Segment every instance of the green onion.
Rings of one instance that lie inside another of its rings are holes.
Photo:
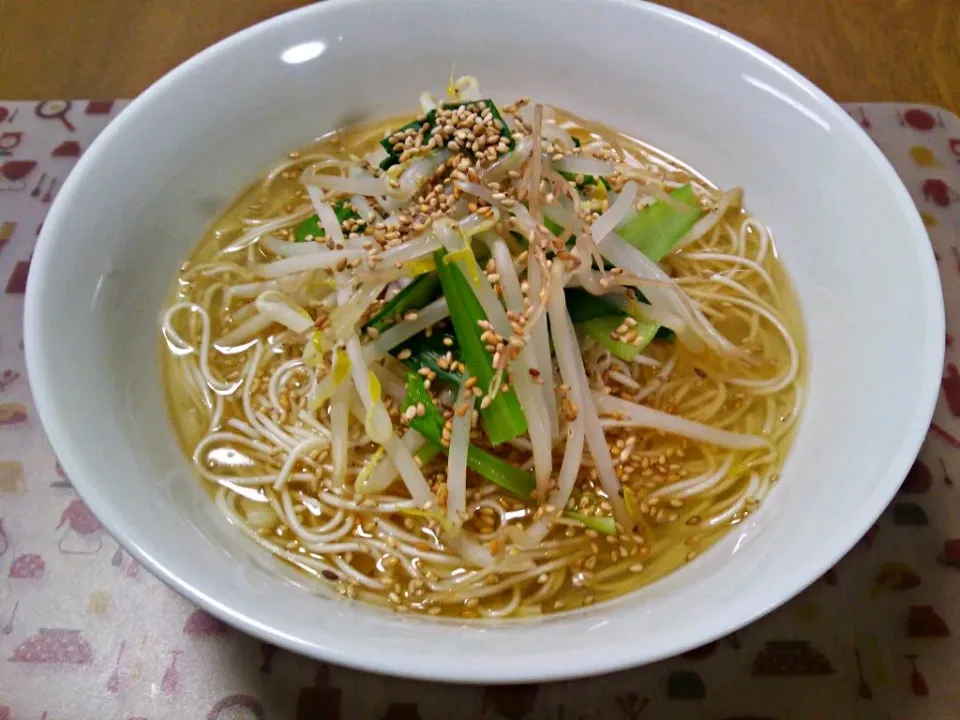
[[[631,361],[637,357],[645,346],[656,337],[660,337],[659,332],[665,329],[640,317],[633,316],[638,324],[633,328],[637,333],[637,338],[631,343],[625,343],[613,339],[609,334],[616,330],[629,315],[623,308],[600,296],[596,296],[580,288],[567,288],[564,293],[571,319],[578,330],[585,333],[603,347],[626,361]],[[667,336],[672,336],[672,331],[666,330]]]
[[[620,226],[619,233],[623,239],[638,249],[655,262],[659,262],[683,237],[702,215],[692,185],[686,184],[671,192],[671,197],[690,209],[684,211],[659,201],[645,208],[630,220]]]
[[[603,347],[622,359],[630,361],[636,358],[644,347],[655,338],[670,339],[673,335],[672,331],[635,316],[637,337],[632,343],[623,343],[610,336],[620,325],[628,313],[612,303],[583,290],[571,289],[565,291],[567,305],[573,322],[581,332],[585,333]],[[690,209],[683,211],[659,201],[647,207],[619,228],[622,237],[656,263],[676,245],[702,215],[693,188],[688,184],[673,191],[670,196]],[[642,294],[638,293],[639,301],[646,302]]]
[[[582,175],[582,183],[576,183],[578,174],[566,171],[559,171],[560,175],[567,180],[576,184],[579,190],[588,185],[596,185],[598,180],[592,175]],[[575,148],[579,148],[583,145],[581,142],[576,136],[571,136]],[[608,190],[612,189],[606,181],[601,178],[601,180]]]
[[[461,374],[450,370],[448,364],[439,362],[450,353],[454,362],[460,362],[460,351],[454,336],[447,333],[434,330],[428,338],[425,332],[420,333],[396,348],[392,354],[396,355],[405,350],[410,350],[410,355],[402,362],[415,371],[423,367],[427,367],[438,375],[442,380],[458,384],[463,380]],[[449,345],[444,341],[451,341]]]
[[[585,174],[580,174],[581,181],[577,183],[578,174],[567,171],[558,171],[563,178],[575,184],[578,190],[581,190],[587,186],[597,184],[597,180],[593,175]]]
[[[598,177],[587,174],[582,175],[582,182],[578,183],[576,182],[578,174],[566,171],[558,171],[563,178],[575,184],[579,191],[588,186],[598,184]],[[599,177],[599,183],[602,184],[607,191],[612,191],[613,187],[609,181],[603,177]],[[578,141],[574,137],[575,145]]]
[[[518,232],[514,231],[510,231],[510,233],[513,238],[523,250],[527,249],[529,245],[528,239],[522,234]]]
[[[402,315],[407,312],[419,310],[440,296],[440,281],[438,275],[434,273],[428,273],[417,277],[390,299],[374,317],[366,323],[365,328],[372,328],[378,332],[385,330],[394,320],[398,315]]]
[[[322,226],[317,215],[314,215],[295,226],[294,231],[295,242],[308,242],[325,236],[325,231]]]
[[[626,311],[616,304],[600,296],[595,295],[581,288],[566,288],[564,292],[565,300],[571,320],[575,325],[596,318],[611,315],[627,316]]]
[[[558,237],[564,232],[564,228],[560,225],[546,216],[543,219],[545,227],[553,234]]]
[[[439,447],[428,441],[417,450],[416,457],[422,467],[435,458],[441,451]]]
[[[567,171],[558,171],[563,178],[575,184],[578,189],[581,189],[589,185],[597,185],[597,180],[595,176],[587,174],[580,174],[581,182],[577,182],[578,174]]]
[[[424,404],[424,415],[417,415],[408,421],[411,428],[421,434],[428,442],[418,451],[417,456],[423,465],[440,453],[446,454],[448,448],[442,440],[443,418],[429,394],[421,377],[414,373],[408,373],[406,380],[407,391],[403,405],[404,414],[409,407]],[[472,470],[525,502],[531,502],[536,483],[534,473],[521,469],[470,444],[467,451],[467,465]],[[607,535],[616,535],[617,531],[614,519],[609,517],[590,516],[567,510],[565,516],[578,521],[588,528]]]
[[[386,170],[400,162],[399,158],[399,154],[395,153],[388,139],[397,133],[411,129],[416,132],[422,127],[422,123],[418,120],[414,120],[392,132],[388,136],[381,139],[380,144],[387,153],[387,157],[381,162],[380,166],[381,170]]]
[[[616,340],[611,336],[624,321],[624,315],[608,315],[591,319],[577,326],[601,346],[625,361],[632,362],[655,337],[659,328],[657,324],[641,320],[630,330],[637,332],[637,338],[630,343]]]
[[[418,311],[441,295],[440,279],[436,273],[429,273],[417,277],[390,299],[372,319],[366,323],[365,328],[371,328],[378,332],[382,332],[399,316],[411,311]],[[450,348],[443,343],[445,338],[455,339],[450,334],[434,332],[428,338],[424,331],[391,351],[395,355],[404,350],[410,350],[410,355],[404,362],[415,370],[424,367],[428,367],[444,379],[458,384],[461,380],[460,375],[443,368],[438,361],[449,351],[453,352],[455,360],[459,360],[459,348],[455,344]]]
[[[533,473],[519,468],[497,457],[471,445],[468,449],[467,462],[468,467],[492,482],[523,499],[529,500],[536,483]],[[409,407],[423,404],[425,411],[423,415],[415,415],[409,422],[410,426],[445,454],[448,449],[442,442],[443,419],[427,390],[422,377],[414,373],[408,373],[406,380],[407,391],[403,405],[404,413]]]
[[[431,127],[435,126],[436,111],[432,110],[426,114],[423,122],[416,120],[412,121],[392,132],[379,142],[387,153],[387,157],[380,163],[380,170],[386,170],[400,162],[399,154],[395,153],[389,139],[397,133],[411,129],[417,132],[427,123]],[[501,138],[507,141],[508,152],[514,149],[516,142],[492,99],[485,99],[442,104],[444,108],[455,108],[470,104],[482,104],[488,106],[495,121],[499,121]]]
[[[313,215],[300,223],[294,228],[294,236],[295,242],[305,242],[315,240],[319,238],[325,237],[325,231],[317,215]],[[361,220],[360,216],[352,206],[346,201],[338,201],[333,206],[334,211],[337,218],[341,225],[348,219]]]
[[[451,103],[444,103],[442,108],[446,109],[455,108],[472,104],[482,104],[487,106],[490,110],[495,122],[499,121],[501,138],[505,139],[507,143],[508,151],[513,150],[516,144],[507,124],[503,119],[496,105],[492,99],[488,99],[466,101]],[[433,116],[428,115],[427,120],[433,124]]]
[[[593,516],[571,511],[566,511],[565,516],[580,522],[586,527],[606,535],[616,535],[617,532],[615,519],[611,516]]]
[[[438,249],[434,254],[438,274],[464,364],[471,376],[475,377],[479,386],[486,390],[490,385],[495,374],[492,364],[492,357],[481,338],[483,332],[478,323],[487,319],[480,304],[457,265],[445,262],[446,252]],[[527,432],[527,423],[514,392],[511,388],[505,392],[500,391],[493,395],[487,407],[481,410],[485,428],[491,443],[495,446]]]

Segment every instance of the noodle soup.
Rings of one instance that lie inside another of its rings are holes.
[[[461,78],[443,103],[425,93],[419,115],[335,133],[280,160],[213,225],[179,273],[162,322],[165,380],[177,434],[221,511],[253,542],[343,595],[402,611],[467,618],[524,617],[586,606],[639,588],[690,561],[757,508],[776,481],[803,404],[802,333],[797,307],[766,227],[744,209],[741,189],[723,191],[669,155],[595,122],[524,99],[500,107],[482,96],[474,78]]]

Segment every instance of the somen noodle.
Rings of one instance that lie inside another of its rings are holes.
[[[402,611],[472,618],[522,617],[581,607],[640,587],[691,560],[753,511],[776,482],[803,405],[803,342],[797,308],[766,227],[744,209],[742,189],[721,191],[676,159],[609,128],[525,98],[501,107],[483,96],[474,77],[451,83],[444,103],[424,92],[419,116],[336,132],[284,158],[218,219],[180,271],[161,323],[166,344],[165,376],[177,433],[220,510],[249,539],[342,595]]]

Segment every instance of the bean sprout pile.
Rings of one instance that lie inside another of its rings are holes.
[[[802,339],[796,305],[766,227],[744,210],[742,189],[721,191],[679,161],[598,123],[525,97],[501,107],[481,94],[476,78],[450,80],[445,101],[424,92],[416,117],[339,131],[287,156],[245,192],[213,226],[180,272],[162,319],[165,375],[173,420],[197,473],[212,489],[218,509],[250,540],[338,594],[403,612],[471,618],[515,618],[578,608],[639,588],[690,561],[756,509],[776,481],[803,405]]]

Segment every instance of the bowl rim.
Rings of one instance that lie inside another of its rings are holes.
[[[509,677],[504,664],[450,664],[446,658],[419,654],[416,663],[397,663],[395,655],[365,653],[361,643],[322,647],[285,633],[233,608],[178,575],[176,568],[164,564],[136,540],[136,532],[113,514],[108,496],[99,491],[87,468],[83,450],[75,445],[58,409],[59,403],[50,388],[43,349],[45,332],[41,323],[45,268],[56,260],[53,237],[62,234],[66,222],[65,211],[82,177],[97,160],[100,150],[133,122],[139,109],[210,58],[274,26],[383,0],[329,0],[279,14],[224,38],[175,67],[145,90],[96,138],[70,174],[45,221],[35,249],[26,295],[24,317],[24,351],[33,400],[47,437],[78,493],[112,536],[159,580],[209,613],[252,636],[290,651],[361,670],[428,681],[472,683],[515,683],[563,680],[617,671],[671,657],[724,636],[751,623],[790,600],[828,570],[855,545],[890,502],[917,455],[926,435],[937,401],[945,351],[945,315],[939,273],[931,244],[919,243],[917,257],[923,282],[922,294],[928,343],[923,355],[921,389],[911,417],[904,425],[900,447],[892,462],[877,479],[876,485],[888,492],[871,494],[873,504],[861,514],[862,522],[841,527],[812,575],[794,576],[769,591],[752,596],[721,621],[707,635],[654,652],[641,652],[626,644],[581,657],[572,665],[565,654],[538,656],[541,661],[528,667],[510,667]],[[868,135],[833,99],[794,68],[741,37],[690,15],[643,0],[589,0],[598,5],[618,5],[680,23],[711,36],[767,66],[834,116],[841,130],[865,152],[911,226],[914,240],[928,237],[916,207],[894,168]]]

